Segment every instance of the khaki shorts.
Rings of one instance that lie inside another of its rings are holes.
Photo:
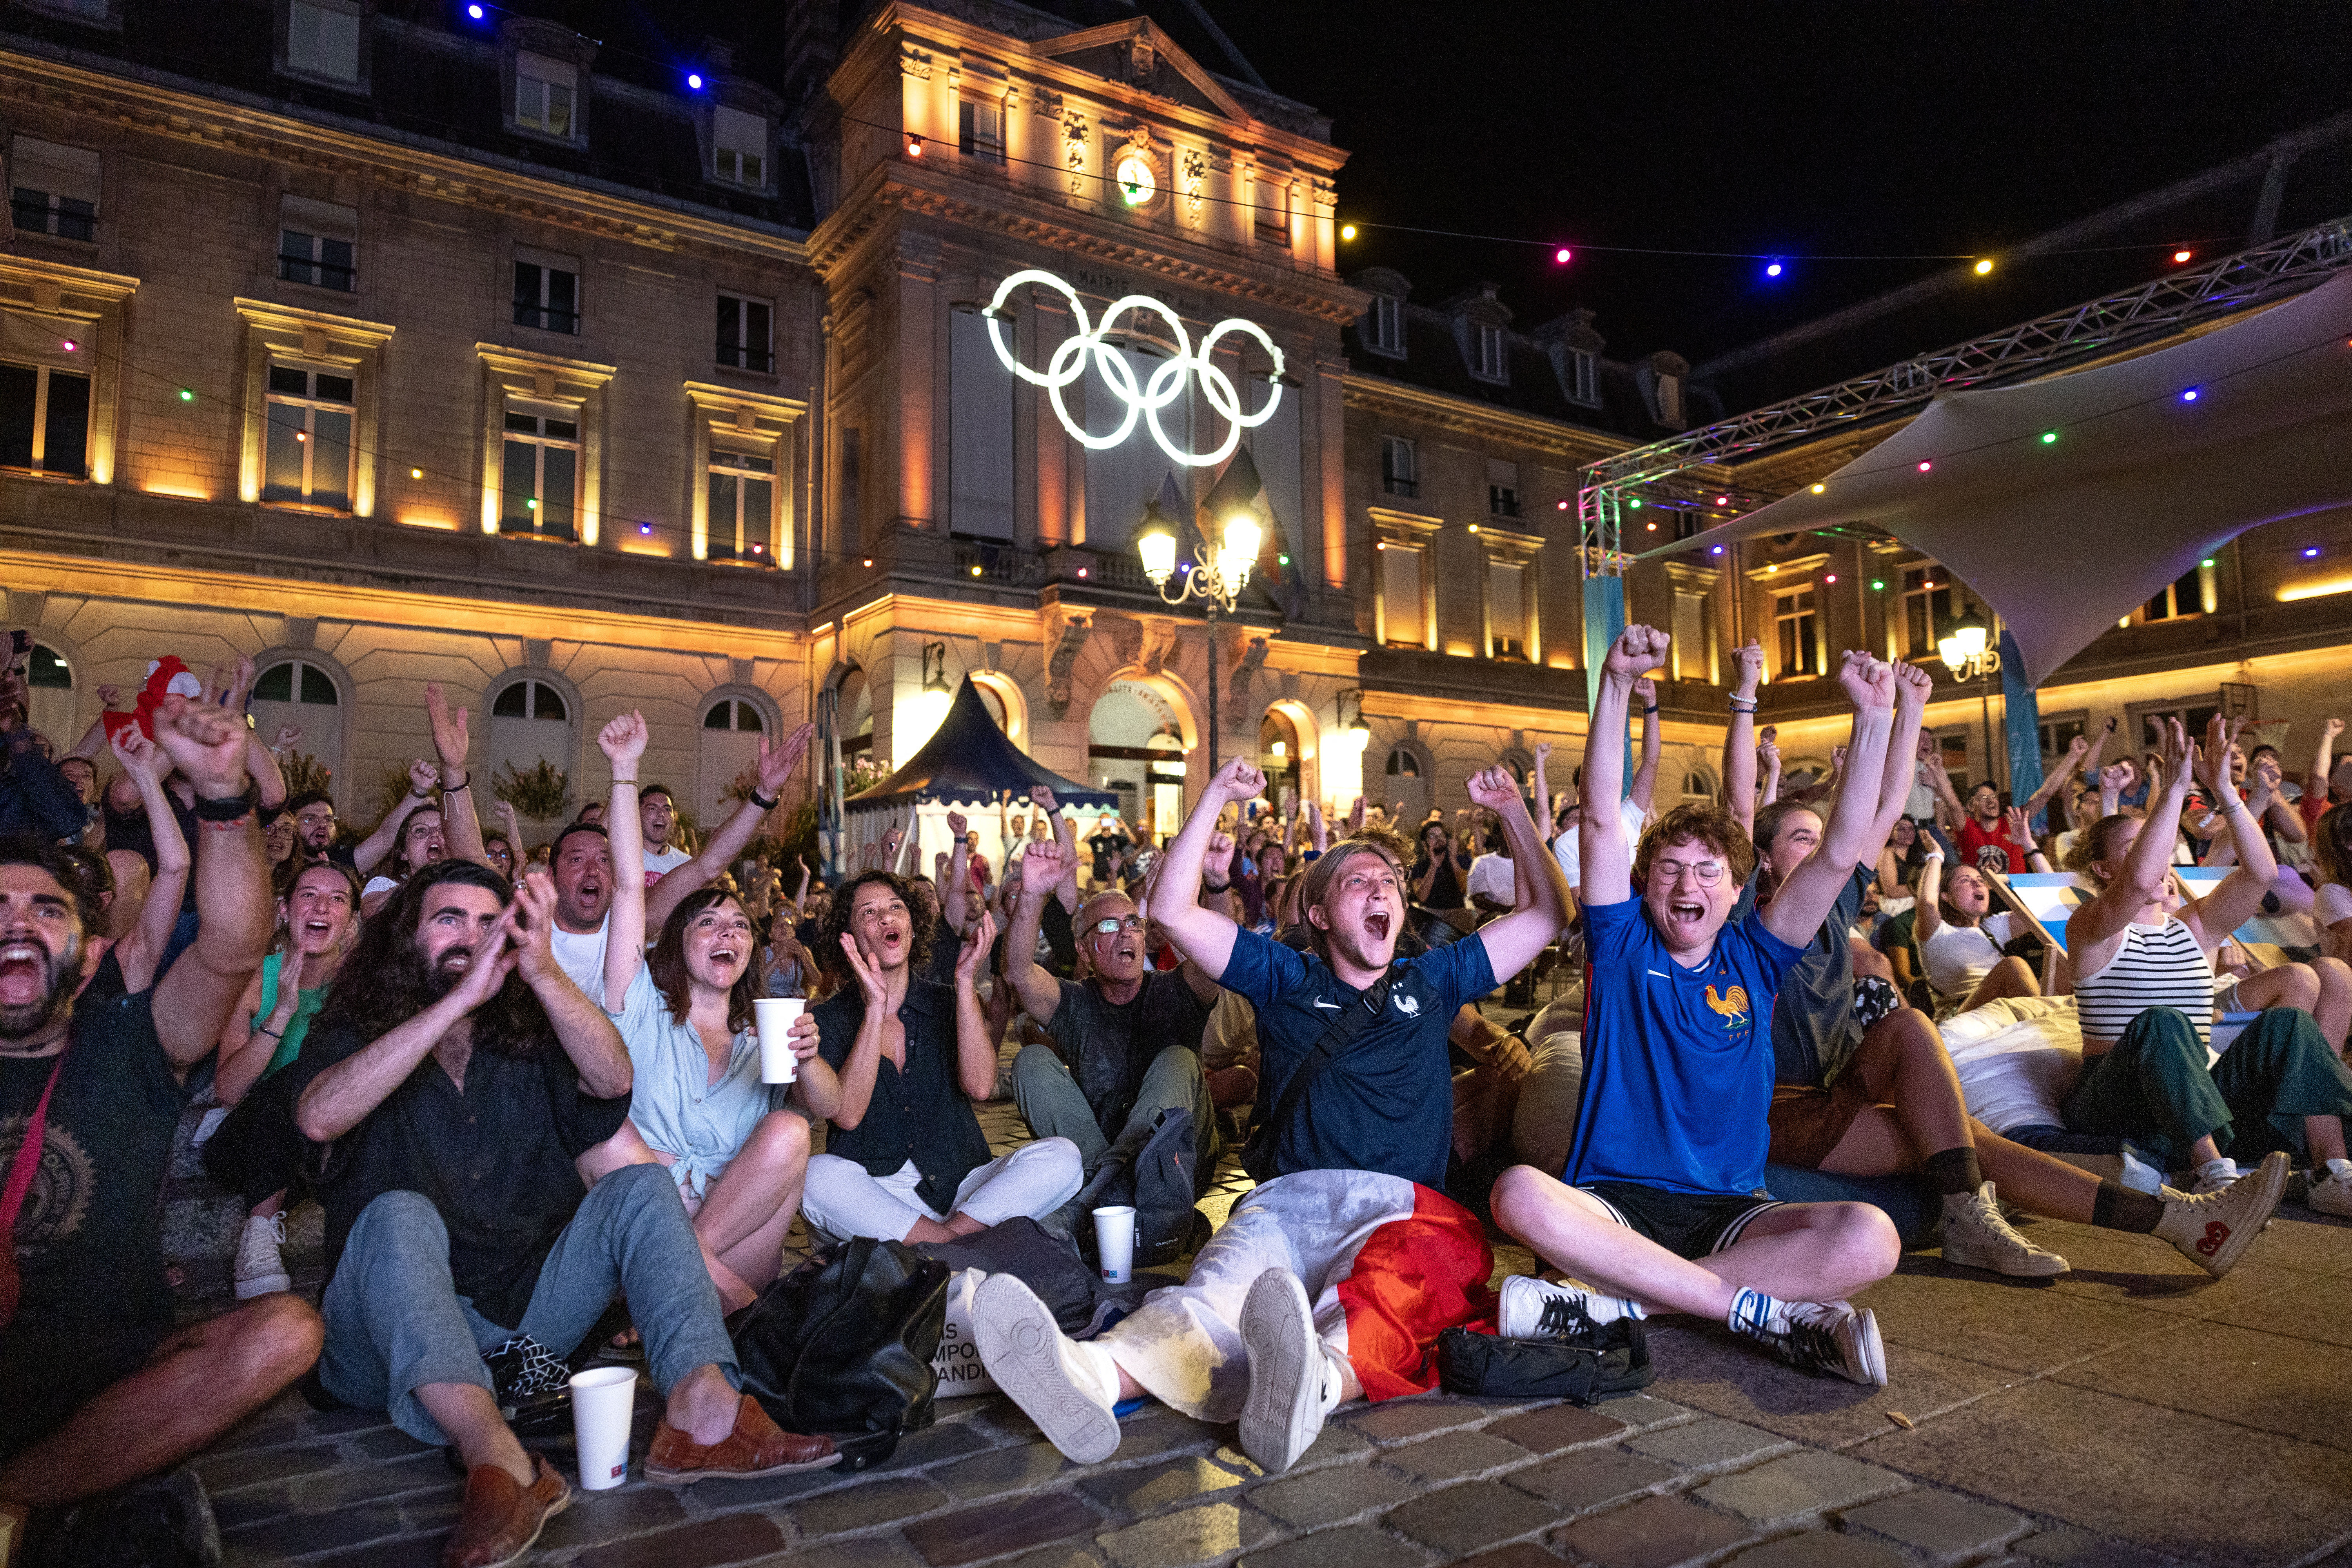
[[[1793,1084],[1775,1084],[1769,1116],[1769,1160],[1785,1164],[1818,1169],[1837,1146],[1863,1109],[1874,1102],[1850,1070],[1830,1089]]]

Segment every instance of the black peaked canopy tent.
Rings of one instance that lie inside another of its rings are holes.
[[[922,805],[970,807],[995,806],[1007,792],[1021,800],[1040,784],[1053,791],[1059,806],[1118,812],[1120,803],[1116,793],[1091,788],[1048,770],[1017,749],[994,721],[969,675],[963,679],[942,722],[929,742],[889,778],[849,798],[844,805],[852,819]]]

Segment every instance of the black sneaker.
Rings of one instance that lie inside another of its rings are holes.
[[[1809,1373],[1835,1375],[1866,1385],[1885,1387],[1888,1381],[1883,1345],[1874,1314],[1869,1309],[1857,1310],[1843,1300],[1819,1302],[1794,1300],[1782,1303],[1783,1316],[1764,1329],[1741,1328],[1738,1331],[1762,1342],[1785,1363]]]

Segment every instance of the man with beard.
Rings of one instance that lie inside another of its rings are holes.
[[[648,784],[638,795],[639,816],[644,845],[644,884],[650,888],[668,872],[686,864],[694,858],[687,851],[671,844],[669,839],[677,824],[677,811],[671,791],[665,784]]]
[[[562,831],[551,847],[551,863],[557,899],[553,946],[559,966],[593,1002],[604,1002],[608,918],[617,889],[634,889],[645,906],[641,930],[657,931],[684,897],[711,884],[747,848],[805,751],[814,726],[804,723],[772,748],[762,739],[755,766],[753,793],[715,833],[698,855],[675,861],[674,868],[654,877],[644,856],[625,848],[628,865],[617,865],[610,835],[604,823],[589,820],[587,811]],[[665,841],[674,818],[667,792],[656,787],[649,798],[658,800],[660,812],[640,808],[634,753],[623,762],[605,735],[617,733],[608,729],[598,740],[614,771],[608,815],[628,813],[648,826],[644,842],[652,843],[650,823],[658,816]],[[642,715],[631,715],[636,726],[643,727]]]
[[[152,988],[77,1008],[76,996],[100,960],[72,868],[55,847],[19,839],[0,844],[0,1190],[16,1197],[1,1205],[0,1316],[0,1542],[23,1529],[26,1510],[73,1503],[173,1466],[276,1395],[315,1361],[321,1338],[317,1314],[294,1296],[278,1295],[178,1331],[161,1247],[158,1204],[191,1068],[210,1050],[270,941],[272,905],[239,715],[173,695],[153,710],[153,734],[195,792],[198,936]],[[200,1532],[210,1524],[192,1477],[173,1500],[152,1494],[111,1510],[123,1525]],[[97,1545],[78,1537],[64,1555],[87,1560]]]
[[[1197,1257],[1186,1284],[1153,1292],[1138,1311],[1087,1344],[1066,1339],[1039,1299],[1011,1275],[992,1275],[974,1294],[974,1337],[989,1373],[1067,1458],[1095,1463],[1118,1449],[1117,1402],[1147,1392],[1198,1420],[1239,1422],[1244,1450],[1267,1471],[1288,1468],[1315,1438],[1328,1412],[1348,1397],[1394,1398],[1434,1386],[1433,1343],[1445,1326],[1493,1324],[1492,1256],[1478,1218],[1443,1194],[1453,1125],[1448,1031],[1458,1011],[1530,963],[1563,924],[1564,887],[1507,769],[1491,766],[1468,781],[1472,802],[1496,813],[1515,852],[1514,909],[1468,938],[1400,963],[1395,949],[1407,912],[1406,872],[1385,837],[1341,839],[1306,871],[1298,894],[1314,952],[1304,956],[1199,904],[1196,892],[1220,811],[1263,791],[1264,775],[1237,757],[1216,774],[1168,850],[1150,907],[1186,958],[1254,1005],[1273,1109],[1264,1131],[1276,1176],[1250,1193]]]
[[[555,963],[551,946],[555,895],[539,877],[526,877],[507,904],[505,879],[472,861],[448,859],[415,876],[369,925],[289,1072],[298,1127],[314,1142],[345,1141],[320,1193],[327,1209],[329,1265],[321,1383],[339,1400],[387,1413],[420,1443],[456,1445],[468,1470],[463,1510],[442,1561],[447,1568],[484,1568],[518,1558],[571,1499],[568,1484],[541,1457],[527,1454],[499,1415],[499,1394],[520,1397],[560,1384],[568,1357],[621,1289],[646,1340],[650,1376],[667,1402],[647,1462],[647,1478],[665,1483],[772,1475],[835,1462],[831,1441],[782,1433],[735,1384],[734,1356],[693,1230],[664,1171],[625,1164],[585,1189],[574,1162],[618,1131],[629,1112],[632,1066],[614,1026]],[[499,1389],[484,1357],[492,1353],[516,1373]]]
[[[1189,1110],[1203,1156],[1213,1144],[1214,1114],[1203,1078],[1198,1046],[1220,988],[1192,963],[1174,972],[1152,971],[1145,957],[1146,919],[1132,899],[1115,889],[1097,893],[1081,906],[1076,928],[1082,980],[1057,980],[1035,965],[1034,953],[1045,905],[1060,885],[1066,869],[1062,846],[1051,841],[1029,845],[1021,861],[1020,891],[1004,948],[1004,974],[1028,1016],[1046,1031],[1052,1044],[1024,1046],[1013,1063],[1013,1094],[1023,1118],[1038,1137],[1066,1137],[1079,1148],[1088,1177],[1113,1153],[1130,1158],[1150,1137],[1163,1110]]]

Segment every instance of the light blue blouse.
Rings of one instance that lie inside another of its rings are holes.
[[[676,1022],[647,966],[640,965],[621,1007],[611,1014],[633,1062],[634,1084],[630,1118],[649,1147],[675,1159],[670,1173],[678,1183],[699,1195],[722,1173],[771,1108],[770,1087],[760,1080],[757,1037],[748,1028],[735,1037],[725,1074],[717,1084],[709,1083],[709,1061],[701,1037],[690,1023]]]

